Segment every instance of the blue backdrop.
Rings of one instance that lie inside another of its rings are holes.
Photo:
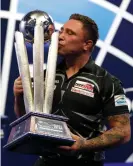
[[[133,43],[133,0],[73,0],[69,0],[65,1],[59,0],[53,1],[51,0],[47,1],[41,0],[37,1],[18,0],[18,4],[16,7],[16,12],[11,16],[9,5],[12,3],[17,2],[17,0],[3,0],[2,5],[2,9],[1,13],[4,11],[5,12],[2,19],[2,34],[1,32],[2,42],[1,48],[2,56],[1,58],[2,62],[2,67],[8,62],[3,63],[4,51],[5,46],[7,38],[6,39],[7,29],[7,24],[12,17],[16,21],[15,30],[18,30],[19,19],[20,20],[24,14],[32,10],[38,9],[43,10],[49,13],[53,18],[55,22],[56,29],[58,29],[69,17],[72,13],[80,13],[88,16],[95,20],[99,28],[100,38],[92,55],[97,64],[105,68],[112,74],[119,78],[123,83],[124,89],[126,93],[130,112],[131,114],[131,126],[133,126],[133,118],[132,116],[133,112]],[[9,123],[10,123],[16,119],[13,106],[14,101],[13,92],[13,85],[14,81],[19,74],[18,71],[18,67],[14,47],[12,47],[13,51],[12,50],[11,65],[9,75],[8,89],[7,93],[6,102],[5,113],[8,117],[8,122],[6,126],[4,126],[4,136],[2,139],[2,146],[6,144],[10,131]],[[130,141],[126,144],[122,145],[111,150],[107,150],[105,163],[113,163],[117,162],[121,165],[130,161],[133,161],[133,127],[132,128],[132,137]],[[37,156],[25,155],[20,154],[6,151],[1,147],[2,155],[2,166],[24,166],[32,166]],[[29,59],[29,63],[32,64],[31,56]],[[4,73],[5,78],[7,73]],[[31,51],[29,48],[27,52]],[[14,30],[12,34],[14,36]]]

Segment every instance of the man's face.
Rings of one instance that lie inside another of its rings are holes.
[[[85,39],[85,31],[84,31],[82,23],[79,21],[71,19],[72,20],[70,20],[64,24],[65,25],[61,28],[59,36],[59,43],[58,54],[63,56],[72,55],[79,55],[84,51]]]

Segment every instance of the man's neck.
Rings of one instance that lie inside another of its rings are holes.
[[[90,57],[90,55],[84,54],[84,55],[76,57],[69,57],[65,59],[66,63],[67,70],[66,71],[67,77],[69,78],[78,72],[79,70],[80,69],[87,63]]]

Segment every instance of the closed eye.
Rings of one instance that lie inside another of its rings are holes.
[[[66,29],[66,33],[69,35],[76,35],[76,33],[70,29]]]
[[[76,35],[76,33],[72,30],[68,28],[64,29],[65,28],[61,27],[60,32],[60,34],[64,32],[65,32],[69,35]]]

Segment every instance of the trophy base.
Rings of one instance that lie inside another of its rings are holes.
[[[11,131],[8,141],[8,143],[3,147],[10,151],[19,152],[25,154],[45,155],[45,153],[50,152],[55,152],[55,154],[58,150],[58,146],[65,145],[70,146],[75,142],[72,138],[70,134],[70,131],[67,126],[66,122],[68,119],[64,117],[51,114],[47,114],[36,112],[31,112],[27,114],[18,119],[12,123],[10,124],[12,128]]]

